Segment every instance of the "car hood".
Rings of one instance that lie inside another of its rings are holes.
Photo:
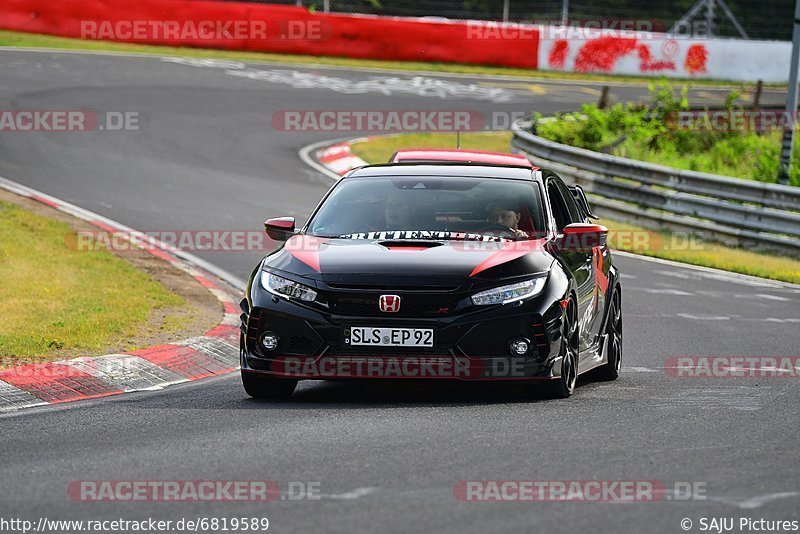
[[[469,279],[500,279],[549,270],[554,258],[547,250],[545,239],[520,241],[411,240],[322,238],[297,234],[265,259],[264,267],[288,272],[328,283],[364,283],[377,277],[396,277],[416,279],[421,286],[427,280],[448,278],[460,284]]]

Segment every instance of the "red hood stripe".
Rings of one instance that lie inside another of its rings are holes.
[[[303,235],[297,235],[292,237],[287,241],[286,246],[287,251],[294,257],[307,265],[316,271],[321,273],[319,254],[319,247],[327,241],[327,239],[313,236]]]
[[[508,262],[523,256],[533,251],[541,248],[547,240],[545,239],[539,239],[537,240],[515,241],[509,241],[505,243],[503,247],[476,266],[470,274],[472,276],[491,268]]]

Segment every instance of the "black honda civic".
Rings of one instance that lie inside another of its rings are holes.
[[[528,166],[451,163],[402,163],[367,166],[351,171],[330,189],[300,230],[292,217],[269,218],[264,225],[268,236],[282,243],[253,270],[242,305],[240,351],[243,386],[255,398],[287,398],[301,379],[501,380],[520,383],[532,396],[562,398],[572,395],[578,376],[589,371],[598,379],[613,380],[619,376],[622,345],[621,280],[606,243],[607,229],[590,221],[595,218],[580,187],[569,187],[553,172]]]

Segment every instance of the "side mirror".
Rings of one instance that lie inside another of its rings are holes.
[[[606,245],[608,232],[607,228],[598,224],[578,223],[574,223],[565,227],[563,233],[563,238],[561,241],[561,250],[569,252],[585,252],[590,250],[595,247],[601,247]]]
[[[278,241],[287,241],[295,232],[295,221],[294,217],[279,217],[277,218],[271,218],[265,221],[264,226],[266,234],[272,239]]]

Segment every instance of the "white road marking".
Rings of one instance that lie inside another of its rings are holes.
[[[739,507],[745,509],[752,509],[760,507],[769,502],[780,499],[800,496],[800,493],[796,492],[781,492],[779,493],[774,493],[756,497],[738,503]]]
[[[364,487],[360,488],[357,488],[351,491],[343,493],[337,494],[322,494],[318,496],[322,499],[347,500],[354,500],[367,495],[377,492],[379,488],[373,487]]]
[[[721,321],[726,320],[748,322],[759,322],[783,324],[789,324],[800,323],[800,318],[795,317],[789,318],[763,317],[743,317],[739,315],[725,316],[699,315],[686,313],[668,314],[640,314],[628,313],[627,316],[642,318],[681,318],[689,320],[698,320]]]
[[[636,288],[642,290],[648,293],[655,294],[666,294],[680,296],[692,296],[693,293],[675,289],[667,288],[660,289],[656,288]]]
[[[789,492],[779,492],[750,498],[743,501],[739,501],[732,498],[717,498],[709,497],[709,500],[718,502],[749,510],[758,508],[772,501],[800,496],[800,492],[791,491]]]
[[[679,313],[675,316],[691,320],[697,320],[718,321],[729,320],[732,318],[728,316],[709,316],[697,315],[686,313]]]
[[[656,407],[672,410],[679,406],[686,406],[701,409],[713,410],[726,409],[731,409],[743,411],[757,411],[762,408],[761,399],[764,388],[753,386],[734,386],[694,387],[687,386],[668,394],[652,397]]]
[[[254,80],[286,85],[298,89],[326,89],[343,94],[356,95],[370,93],[377,93],[385,95],[404,94],[445,99],[454,98],[463,98],[501,103],[514,101],[519,93],[511,90],[495,87],[487,87],[473,83],[464,83],[417,75],[396,76],[374,75],[365,79],[357,80],[325,75],[314,72],[306,72],[290,69],[257,69],[236,61],[174,57],[161,59],[165,62],[193,67],[216,68],[223,70],[225,74]]]
[[[631,372],[652,373],[658,373],[659,371],[655,369],[644,367],[633,366],[631,367],[623,367],[622,371],[625,372]]]
[[[779,301],[786,302],[791,301],[791,299],[774,295],[759,293],[760,294],[756,294],[752,295],[753,297]]]
[[[665,276],[683,279],[692,279],[696,277],[686,273],[682,273],[678,271],[654,270],[653,273]]]

